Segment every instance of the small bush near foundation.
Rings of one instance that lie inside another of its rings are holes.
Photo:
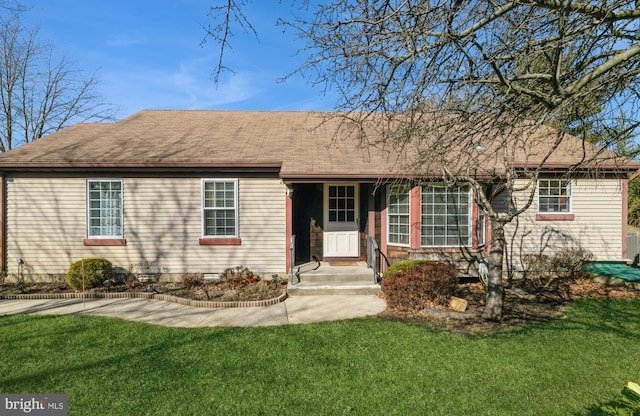
[[[577,279],[587,275],[583,268],[586,264],[595,261],[595,256],[588,250],[580,248],[572,248],[570,249],[564,249],[552,255],[541,255],[527,256],[523,260],[527,268],[526,277],[531,285],[538,288],[559,287],[571,283]]]
[[[139,288],[143,286],[139,279],[133,275],[131,275],[127,278],[126,283],[128,288],[133,289]]]
[[[381,283],[381,288],[386,298],[387,304],[390,308],[405,311],[419,311],[424,309],[428,306],[439,305],[447,305],[451,297],[455,294],[458,280],[458,271],[451,265],[440,262],[420,262],[410,267],[404,268],[387,276]]]
[[[258,275],[252,271],[248,268],[243,266],[237,266],[233,268],[228,268],[223,271],[220,275],[220,279],[224,281],[233,281],[246,284],[254,283],[260,280]]]
[[[392,275],[396,273],[416,266],[421,264],[434,263],[429,260],[405,260],[391,265],[384,274],[383,277],[387,277]]]
[[[113,270],[112,262],[102,258],[89,258],[87,259],[79,260],[71,265],[67,275],[67,284],[73,289],[79,290],[84,288],[88,289],[101,286],[104,281],[113,279],[115,276]]]
[[[182,275],[182,281],[186,289],[190,289],[194,288],[203,287],[205,284],[204,274],[200,273],[187,273]]]

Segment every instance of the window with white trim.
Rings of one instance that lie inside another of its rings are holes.
[[[410,245],[410,188],[407,186],[389,186],[387,191],[388,197],[387,206],[388,242],[391,244],[406,245]]]
[[[88,232],[88,238],[123,238],[122,180],[87,180]]]
[[[541,213],[567,213],[571,212],[571,180],[541,179],[538,183],[539,198],[538,199],[538,211]]]
[[[217,180],[202,180],[203,237],[212,238],[236,238],[238,235],[238,209],[237,180],[231,179]]]
[[[428,247],[454,247],[471,245],[472,203],[472,195],[470,186],[451,188],[441,185],[424,185],[422,189],[421,209],[422,213],[421,234],[421,245]]]

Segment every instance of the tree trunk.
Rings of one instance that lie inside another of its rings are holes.
[[[492,221],[491,231],[492,231],[491,245],[489,259],[489,272],[487,286],[487,293],[485,306],[482,316],[485,320],[498,321],[502,318],[504,295],[504,291],[502,279],[502,271],[504,252],[504,224],[497,221]]]

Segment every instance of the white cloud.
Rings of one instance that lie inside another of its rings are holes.
[[[220,108],[237,103],[249,100],[261,92],[263,88],[260,84],[263,77],[248,73],[241,73],[228,77],[216,87],[209,75],[207,68],[194,61],[180,64],[173,72],[170,68],[146,67],[121,68],[118,72],[108,72],[102,73],[102,77],[107,100],[122,108],[118,117],[126,117],[143,109],[207,109]]]

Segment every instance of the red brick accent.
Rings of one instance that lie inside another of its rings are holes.
[[[104,239],[88,238],[83,240],[84,246],[126,246],[126,239],[116,239],[118,238],[110,239]]]
[[[241,245],[241,239],[239,238],[200,238],[199,241],[199,245]]]
[[[543,213],[539,213],[537,214],[536,215],[536,221],[574,221],[574,214],[565,214]]]

